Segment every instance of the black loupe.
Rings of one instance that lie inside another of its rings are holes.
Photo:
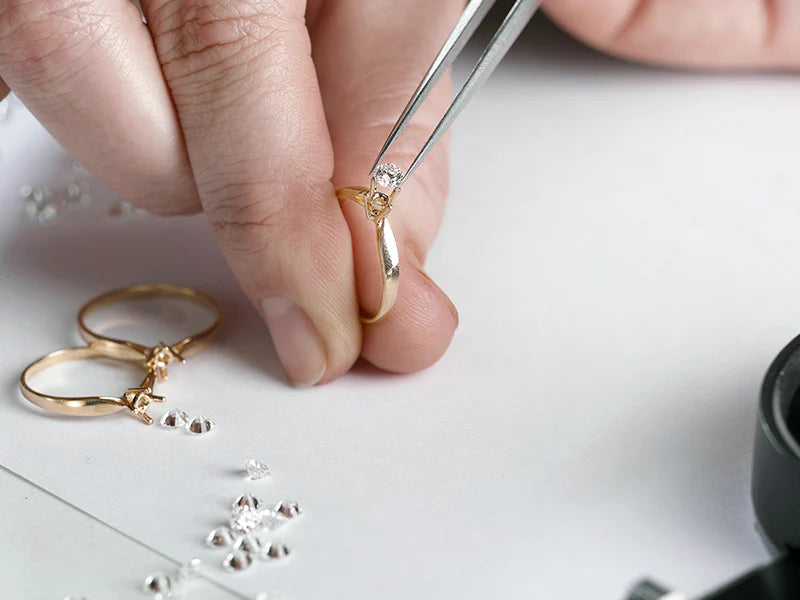
[[[753,460],[751,490],[758,527],[775,558],[771,563],[749,572],[698,600],[800,600],[800,335],[783,349],[768,368],[760,394]],[[646,579],[634,587],[629,596],[629,600],[667,600],[684,596]]]

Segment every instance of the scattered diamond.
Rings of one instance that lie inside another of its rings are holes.
[[[198,558],[192,558],[188,563],[184,564],[179,568],[179,572],[189,577],[193,577],[199,575],[200,571],[202,567],[202,561]]]
[[[31,196],[32,199],[39,204],[41,204],[52,199],[53,196],[51,190],[46,186],[37,186],[33,188]]]
[[[28,200],[32,196],[33,192],[33,186],[29,184],[23,184],[19,190],[19,194],[20,198]]]
[[[209,432],[215,428],[214,422],[207,418],[199,414],[186,424],[186,430],[191,433],[196,434],[201,434]]]
[[[250,458],[245,465],[245,469],[249,478],[252,480],[258,480],[270,476],[270,471],[267,465],[260,461],[254,458]]]
[[[233,536],[231,530],[227,527],[219,527],[210,532],[206,538],[206,544],[210,546],[219,547],[227,547],[232,545],[233,541]]]
[[[280,514],[284,517],[288,519],[294,518],[298,516],[302,513],[302,510],[298,503],[293,501],[283,501],[275,506],[274,511]]]
[[[261,501],[250,493],[246,493],[241,495],[233,502],[232,506],[234,510],[249,510],[256,511],[261,508]]]
[[[245,570],[251,566],[253,561],[251,555],[245,552],[237,551],[227,555],[223,562],[223,567],[230,571],[241,571]]]
[[[236,508],[232,512],[229,522],[230,528],[235,531],[239,532],[248,533],[261,527],[262,523],[262,516],[260,511]]]
[[[383,163],[376,168],[374,176],[375,181],[381,186],[387,188],[396,188],[401,183],[403,176],[402,170],[395,163]]]
[[[69,199],[74,200],[78,199],[81,195],[82,191],[80,187],[77,183],[73,182],[68,185],[66,190],[66,194]]]
[[[183,411],[179,409],[171,409],[161,417],[160,424],[165,427],[172,428],[178,428],[185,427],[189,419],[187,414]]]
[[[271,531],[277,529],[289,520],[281,514],[271,509],[267,509],[262,511],[261,512],[261,528]]]
[[[234,551],[241,551],[253,554],[259,553],[262,549],[262,544],[256,536],[252,534],[246,534],[239,537],[235,542],[233,547]]]
[[[145,592],[151,594],[155,600],[163,600],[169,596],[171,592],[171,582],[169,577],[162,573],[154,573],[145,578],[142,587]]]
[[[258,555],[262,560],[273,560],[285,558],[290,554],[289,548],[283,542],[273,542],[263,547],[264,548]]]
[[[52,222],[57,216],[57,209],[55,205],[51,203],[48,203],[41,206],[36,206],[35,219],[41,224],[46,224]]]

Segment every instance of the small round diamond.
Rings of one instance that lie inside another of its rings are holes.
[[[257,480],[270,476],[270,471],[267,465],[253,457],[246,462],[245,467],[248,477],[252,480]]]
[[[206,417],[199,415],[186,423],[185,428],[189,433],[196,434],[201,434],[209,432],[215,428],[214,422]]]
[[[239,512],[235,512],[231,515],[229,523],[231,529],[237,531],[246,533],[259,528],[262,522],[262,517],[260,513],[256,511],[250,511],[244,510]]]
[[[257,556],[263,560],[273,560],[286,558],[290,554],[290,550],[285,543],[279,542],[272,542],[262,548]]]
[[[395,163],[383,163],[376,168],[374,176],[375,181],[381,186],[387,188],[395,188],[401,183],[403,176],[402,170]]]
[[[298,516],[302,513],[302,509],[297,502],[291,501],[283,501],[278,504],[274,507],[274,512],[281,514],[284,518],[290,519],[294,518]]]
[[[160,422],[161,425],[168,428],[181,428],[185,427],[189,419],[187,414],[183,411],[179,409],[171,409],[161,417]]]
[[[256,554],[261,551],[262,545],[257,537],[253,534],[244,534],[237,539],[233,546],[233,551],[241,551],[252,554]]]
[[[224,560],[223,563],[224,568],[230,571],[244,571],[252,565],[252,557],[248,553],[241,551],[231,552]]]
[[[224,547],[231,546],[233,542],[233,537],[229,527],[219,527],[210,532],[207,537],[206,540],[207,545],[217,547]]]
[[[171,589],[171,582],[168,576],[162,573],[155,573],[150,575],[143,581],[142,588],[146,593],[151,594],[154,599],[158,600],[162,600],[170,595]]]

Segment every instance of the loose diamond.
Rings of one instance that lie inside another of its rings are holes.
[[[293,501],[283,501],[275,506],[274,511],[280,514],[284,517],[288,519],[294,518],[298,516],[302,513],[302,510],[298,503]]]
[[[76,199],[80,196],[81,192],[80,186],[77,183],[73,182],[67,186],[66,193],[69,199]]]
[[[46,224],[52,222],[57,216],[58,211],[55,205],[51,203],[48,203],[41,206],[37,205],[38,209],[36,213],[35,217],[38,222],[42,224]]]
[[[260,552],[262,548],[262,544],[256,536],[252,534],[246,534],[239,537],[235,542],[233,547],[234,551],[243,551],[252,554],[256,554]]]
[[[267,465],[257,459],[251,458],[246,462],[245,467],[248,477],[252,480],[258,480],[270,476],[270,471]]]
[[[262,526],[262,516],[260,512],[255,510],[241,509],[234,509],[231,515],[229,523],[231,529],[238,532],[248,533]]]
[[[186,424],[186,430],[191,433],[196,434],[201,434],[209,432],[215,428],[214,422],[207,418],[199,414]]]
[[[258,555],[260,559],[267,560],[273,560],[285,558],[290,554],[289,548],[283,542],[273,542],[263,547],[262,551]]]
[[[247,552],[237,551],[227,555],[223,562],[223,567],[230,571],[244,571],[252,565],[252,557]]]
[[[48,202],[53,199],[53,195],[49,187],[45,186],[35,186],[32,191],[31,198],[40,205],[47,201]]]
[[[0,101],[0,121],[6,120],[8,116],[10,109],[10,102],[8,96],[6,98]]]
[[[261,500],[248,493],[240,495],[233,503],[232,506],[234,510],[249,510],[256,511],[261,508]]]
[[[403,176],[402,170],[395,163],[383,163],[376,168],[374,176],[375,181],[381,186],[387,188],[396,188],[401,183]]]
[[[172,428],[178,428],[185,427],[189,419],[187,414],[183,411],[179,409],[171,409],[160,418],[160,424],[165,427]]]
[[[206,538],[207,545],[217,547],[225,547],[230,546],[233,542],[233,536],[230,529],[227,527],[219,527],[210,532]]]
[[[155,600],[162,600],[168,597],[171,592],[171,582],[168,576],[162,573],[154,573],[145,578],[142,587],[145,592],[151,594]]]
[[[20,198],[25,199],[25,200],[30,199],[33,193],[33,186],[29,184],[23,184],[19,190],[19,194]]]
[[[287,522],[289,520],[281,514],[271,509],[267,509],[262,511],[261,512],[261,528],[272,531],[278,528]]]
[[[191,579],[198,576],[202,567],[202,561],[198,558],[193,558],[187,563],[181,565],[178,570],[178,576],[183,579]]]

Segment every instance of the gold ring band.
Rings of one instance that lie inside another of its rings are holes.
[[[92,347],[101,350],[108,356],[123,360],[144,360],[148,371],[152,371],[160,379],[165,379],[167,366],[174,361],[185,362],[185,357],[198,353],[209,346],[218,332],[221,315],[220,307],[213,299],[191,288],[163,283],[134,285],[106,292],[88,301],[79,311],[77,320],[80,336]],[[87,316],[96,310],[123,300],[135,297],[156,297],[169,296],[183,298],[207,307],[213,312],[214,320],[209,327],[169,345],[161,342],[152,348],[133,342],[104,335],[92,330],[86,323]]]
[[[92,347],[79,347],[58,350],[45,355],[27,366],[20,377],[20,389],[23,396],[36,406],[57,414],[87,417],[106,415],[126,408],[148,424],[152,424],[152,418],[147,414],[147,410],[152,402],[163,402],[165,397],[153,395],[154,373],[147,371],[142,381],[137,387],[129,388],[119,397],[103,396],[70,397],[47,394],[35,390],[28,381],[31,377],[57,364],[78,360],[110,358],[104,350]]]
[[[372,316],[362,316],[361,320],[365,323],[375,323],[386,315],[390,311],[398,296],[400,271],[399,254],[396,241],[388,219],[388,214],[391,209],[391,202],[397,191],[390,196],[375,192],[373,183],[372,189],[363,187],[345,187],[336,191],[337,197],[340,201],[347,200],[355,202],[365,207],[368,218],[374,222],[376,230],[376,239],[381,269],[382,287],[381,301],[377,312]]]

